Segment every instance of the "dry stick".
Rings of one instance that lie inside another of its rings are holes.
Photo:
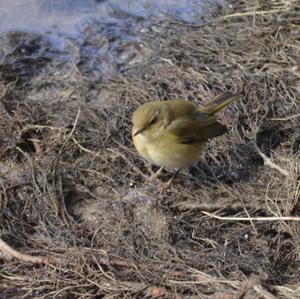
[[[265,299],[276,299],[276,297],[272,295],[272,294],[267,291],[263,289],[261,285],[257,284],[256,286],[255,284],[253,288],[255,292],[259,294],[259,295]]]
[[[287,176],[287,177],[291,175],[291,173],[285,169],[282,168],[276,164],[268,157],[263,153],[262,152],[257,145],[255,141],[254,144],[254,145],[258,153],[262,158],[264,162],[264,164],[278,171],[285,176]]]
[[[47,125],[43,125],[35,124],[36,125],[31,124],[29,125],[27,125],[23,127],[21,132],[23,133],[23,132],[31,129],[35,129],[39,130],[43,129],[58,130],[65,130],[65,128],[63,127],[56,127]]]
[[[48,257],[37,256],[33,256],[21,253],[17,251],[11,247],[0,238],[0,251],[9,256],[19,259],[20,261],[27,262],[35,264],[44,264],[51,265]],[[126,259],[116,258],[96,258],[97,264],[102,264],[108,266],[115,266],[120,267],[131,268],[137,270],[138,266],[133,263],[126,261]],[[167,269],[163,269],[153,266],[155,267],[151,267],[153,271],[157,271],[170,274],[174,276],[184,276],[184,273],[180,271],[175,271]],[[51,258],[52,264],[62,261],[62,259],[58,258]]]
[[[17,251],[11,247],[0,238],[0,251],[1,251],[6,255],[13,257],[25,262],[29,262],[35,264],[50,264],[49,262],[49,258],[45,257],[37,256],[33,256],[21,253]],[[115,258],[110,260],[108,259],[97,259],[98,263],[107,265],[111,265],[124,267],[129,268],[136,268],[135,264],[131,264],[125,260],[119,259],[120,258]],[[57,262],[61,259],[53,259],[53,262],[57,261]]]
[[[37,256],[33,256],[21,253],[8,246],[4,241],[0,239],[0,251],[2,250],[5,254],[16,258],[21,261],[36,264],[43,264],[51,266],[62,261],[62,258],[52,258],[50,259],[46,257]],[[124,268],[138,270],[136,269],[142,268],[141,265],[136,265],[125,260],[120,258],[96,258],[96,263],[108,266],[120,267]],[[160,273],[171,275],[174,277],[184,277],[188,274],[181,271],[177,271],[169,269],[162,268],[155,265],[151,267],[151,271],[161,272]]]
[[[261,11],[253,11],[238,13],[231,14],[223,16],[217,19],[219,20],[223,20],[235,17],[249,16],[256,15],[264,15],[278,13],[283,11],[284,10],[278,9],[273,9],[275,10]],[[288,11],[286,11],[284,12],[288,13]]]
[[[65,144],[73,134],[76,128],[78,121],[81,111],[81,110],[79,106],[78,110],[73,126],[73,127],[68,136],[67,136],[63,145],[64,146]]]
[[[49,258],[45,257],[37,256],[33,256],[21,253],[17,251],[11,247],[0,238],[0,251],[1,251],[5,254],[11,257],[14,257],[20,260],[25,262],[29,262],[35,264],[49,264]],[[106,259],[97,259],[98,263],[107,265],[122,266],[128,268],[136,268],[136,266],[127,262],[126,260],[118,259],[119,258],[115,258],[110,260],[109,259],[105,260]],[[55,262],[55,258],[53,261]],[[59,261],[59,259],[56,260]]]
[[[251,223],[251,225],[254,230],[257,235],[258,233],[258,232],[252,220],[251,221],[251,217],[248,211],[245,206],[244,202],[242,200],[243,204],[243,207],[246,214],[248,218]]]
[[[285,121],[290,120],[295,118],[300,117],[300,113],[297,114],[281,118],[272,118],[269,120],[280,121]]]
[[[46,257],[37,256],[33,256],[21,253],[17,251],[11,247],[0,238],[0,250],[3,251],[4,254],[14,257],[20,260],[25,262],[29,262],[35,264],[48,264],[49,262],[48,258]]]
[[[210,213],[205,211],[200,211],[204,214],[212,218],[218,219],[220,220],[239,221],[300,221],[300,217],[298,216],[287,216],[269,217],[227,217],[219,216],[215,214]]]
[[[81,112],[80,105],[78,108],[78,111],[75,119],[73,125],[72,129],[65,139],[61,147],[60,148],[59,152],[57,156],[59,156],[62,152],[64,147],[68,141],[72,136],[77,126],[78,120]]]
[[[84,147],[73,137],[72,138],[73,142],[83,151],[92,155],[95,156],[101,157],[101,155],[97,152],[95,152]]]

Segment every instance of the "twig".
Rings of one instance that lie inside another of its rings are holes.
[[[36,129],[38,131],[42,129],[59,130],[61,131],[66,129],[63,127],[56,127],[47,125],[31,124],[29,125],[27,125],[23,127],[21,133],[24,133],[22,132],[27,131],[31,129]]]
[[[269,120],[280,121],[284,121],[292,119],[299,117],[300,117],[300,113],[297,114],[281,118],[272,118]]]
[[[261,285],[258,284],[253,287],[253,288],[255,292],[259,294],[259,295],[265,299],[275,299],[276,297],[272,295],[272,294],[267,291],[263,289]]]
[[[251,217],[244,203],[243,199],[241,199],[241,200],[243,204],[243,208],[246,214],[249,219],[250,223],[251,221],[251,226],[252,226],[256,234],[258,234],[257,230],[252,220],[250,220]]]
[[[298,216],[288,216],[270,217],[227,217],[219,216],[215,214],[210,213],[205,211],[200,211],[204,214],[210,217],[221,220],[238,221],[300,221],[300,217]]]
[[[79,106],[78,110],[74,123],[72,129],[67,137],[66,136],[65,142],[72,136],[76,128],[78,121],[81,111],[80,107]]]
[[[73,142],[83,151],[87,153],[94,155],[92,156],[97,156],[101,157],[102,156],[98,153],[88,149],[84,147],[73,137],[72,138]]]
[[[21,253],[17,251],[4,242],[1,238],[0,240],[0,250],[4,252],[6,255],[14,257],[20,260],[25,262],[29,262],[35,264],[48,264],[49,262],[47,257],[35,256],[33,256]]]
[[[277,9],[273,9],[275,10],[261,11],[250,11],[246,12],[238,13],[231,14],[220,17],[219,20],[224,20],[235,17],[249,16],[256,15],[265,15],[272,14],[280,12],[284,11],[283,10]],[[288,11],[286,11],[284,12],[288,13]]]
[[[59,151],[59,155],[61,153],[64,147],[70,138],[73,134],[76,128],[78,121],[81,111],[80,107],[79,106],[78,110],[72,129],[68,135],[65,139]]]
[[[277,170],[278,171],[285,176],[287,176],[287,177],[291,175],[291,173],[285,169],[282,168],[276,164],[260,150],[256,143],[254,141],[254,145],[258,153],[262,158],[264,160],[264,164],[268,166],[273,169]]]

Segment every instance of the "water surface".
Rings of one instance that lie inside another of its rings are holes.
[[[224,2],[220,0],[211,1],[207,0],[0,0],[0,34],[4,35],[9,32],[19,32],[36,34],[49,41],[60,54],[62,59],[75,62],[85,76],[95,79],[99,79],[113,75],[120,71],[126,66],[139,62],[151,51],[143,37],[143,32],[147,31],[153,24],[171,19],[174,19],[190,23],[199,23],[208,12],[208,8],[214,8]],[[31,43],[30,39],[27,43]]]

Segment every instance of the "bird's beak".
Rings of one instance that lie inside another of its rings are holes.
[[[136,136],[141,133],[146,129],[144,128],[140,128],[142,129],[138,129],[134,134],[134,136]]]

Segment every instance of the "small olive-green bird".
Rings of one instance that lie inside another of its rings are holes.
[[[167,168],[180,169],[191,165],[199,160],[204,145],[206,141],[215,137],[222,135],[227,132],[226,126],[218,122],[215,117],[215,113],[239,98],[240,96],[226,92],[214,98],[201,107],[197,107],[194,103],[184,100],[155,101],[146,103],[139,107],[133,114],[132,119],[133,125],[132,134],[133,142],[140,155],[151,163]]]

